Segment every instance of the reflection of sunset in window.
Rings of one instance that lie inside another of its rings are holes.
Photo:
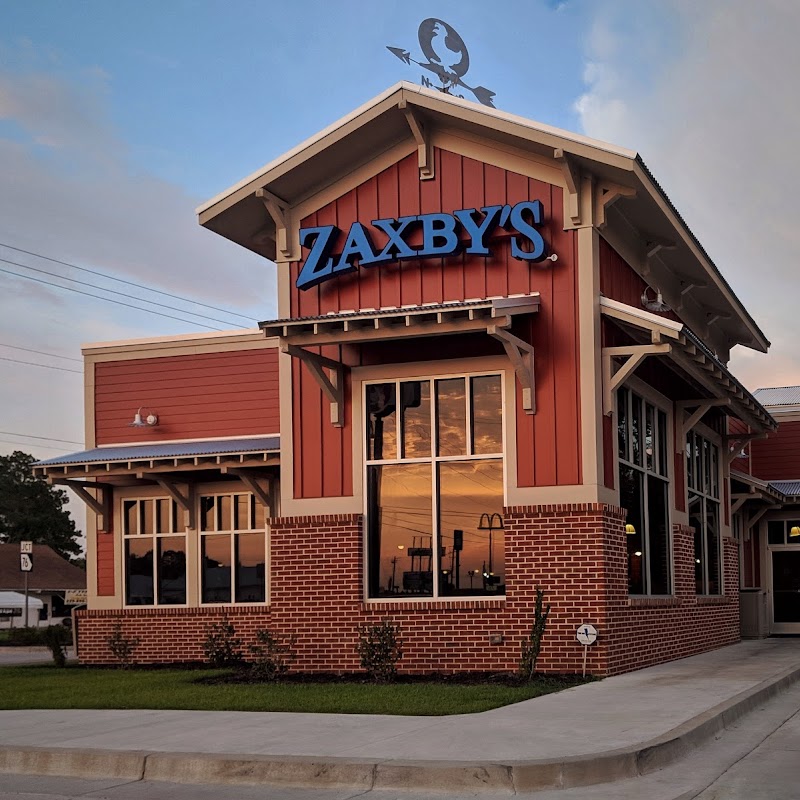
[[[496,595],[505,593],[505,547],[502,517],[504,502],[503,463],[502,381],[498,374],[377,383],[366,385],[367,464],[368,590],[369,597],[421,597],[467,595]],[[437,444],[434,453],[431,449],[432,431]],[[400,414],[395,413],[397,399],[400,405]]]

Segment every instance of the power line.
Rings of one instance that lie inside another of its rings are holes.
[[[42,351],[8,344],[0,342],[0,346],[17,350],[50,356],[50,357],[72,361],[80,363],[84,362],[80,359],[79,359],[46,351]]]
[[[60,367],[41,364],[33,362],[25,361],[4,357],[0,357],[0,360],[13,363],[34,366],[73,373],[81,375],[84,373],[80,370],[76,370]]]
[[[17,446],[24,446],[27,444],[43,449],[57,450],[63,452],[71,452],[71,449],[66,448],[49,446],[30,443],[18,442],[0,439],[0,442]]]
[[[108,288],[92,283],[79,280],[10,260],[0,258],[1,262],[74,283],[84,286],[88,286],[99,290],[120,296],[127,297],[156,306],[180,311],[195,316],[235,327],[243,328],[246,326],[227,320],[214,318],[207,315],[183,309],[174,309],[173,306],[139,297],[130,297],[129,293],[122,292]]]
[[[186,324],[193,325],[216,331],[220,331],[221,329],[201,323],[177,317],[153,310],[105,297],[86,292],[70,287],[64,286],[48,281],[1,268],[0,272],[6,273],[11,275],[76,293],[97,299],[164,317],[180,321]]]
[[[128,285],[132,286],[203,307],[240,317],[252,321],[256,321],[254,318],[232,311],[207,304],[194,300],[149,287],[127,280],[123,279],[98,271],[53,258],[47,256],[10,245],[6,243],[0,242],[0,246],[45,260],[75,269],[93,274]]]
[[[85,443],[72,440],[67,440],[51,437],[45,437],[21,433],[4,431],[0,431],[0,435],[11,435],[21,437],[45,440],[49,441],[66,443],[83,445]]]

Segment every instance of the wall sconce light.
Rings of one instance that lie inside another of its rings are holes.
[[[644,308],[651,311],[660,312],[670,311],[669,306],[664,302],[662,294],[660,290],[656,289],[656,298],[651,300],[648,294],[650,287],[646,287],[641,297],[641,301]]]
[[[135,427],[139,428],[144,427],[154,427],[158,425],[158,416],[152,413],[153,412],[147,413],[143,418],[142,413],[143,407],[140,407],[136,412],[133,421],[128,425],[131,427]]]
[[[791,538],[795,538],[800,537],[800,526],[794,526],[790,528],[789,537]]]
[[[636,530],[634,525],[630,523],[628,523],[625,527],[625,531],[627,535],[634,535],[636,534]]]

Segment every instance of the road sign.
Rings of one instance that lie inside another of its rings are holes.
[[[65,593],[64,601],[65,605],[83,605],[87,604],[88,596],[88,589],[67,589]]]
[[[32,555],[25,553],[20,553],[20,570],[27,573],[31,571],[33,567],[33,562]]]
[[[32,541],[20,541],[20,554],[32,554],[33,543]]]
[[[577,630],[577,640],[582,644],[586,646],[593,644],[597,638],[597,630],[592,624],[581,624]]]

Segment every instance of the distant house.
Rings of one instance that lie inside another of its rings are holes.
[[[29,597],[36,598],[42,602],[41,608],[32,603],[29,607],[28,624],[34,626],[58,624],[71,615],[71,609],[63,603],[66,589],[86,589],[86,572],[60,556],[50,546],[33,544],[33,569],[28,575]],[[0,592],[23,592],[25,579],[24,574],[20,569],[20,547],[18,543],[0,545]],[[19,616],[7,615],[0,617],[0,627],[18,627],[24,625],[24,613]],[[0,607],[0,612],[7,610]]]

